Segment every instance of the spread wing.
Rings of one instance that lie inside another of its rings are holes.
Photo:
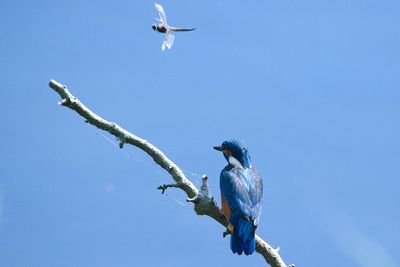
[[[167,32],[165,35],[165,38],[162,44],[162,51],[166,50],[164,49],[166,48],[171,49],[172,46],[174,42],[175,37],[174,36],[171,32]]]
[[[166,26],[167,24],[167,20],[165,12],[163,8],[160,4],[155,3],[155,7],[157,11],[159,14],[160,19],[159,19],[161,23],[165,24]]]
[[[261,209],[261,201],[263,189],[262,181],[254,169],[234,168],[228,171],[226,170],[222,170],[220,182],[221,192],[227,202],[231,212],[234,212],[241,216],[248,216],[257,226]]]

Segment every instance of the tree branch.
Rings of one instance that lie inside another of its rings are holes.
[[[117,137],[120,141],[120,149],[125,144],[130,144],[139,148],[145,152],[159,165],[171,175],[175,182],[174,184],[168,184],[157,187],[164,192],[168,187],[174,187],[182,189],[187,195],[187,201],[194,203],[194,210],[199,215],[207,215],[226,227],[227,223],[217,204],[210,195],[207,180],[207,176],[202,176],[202,185],[200,190],[184,175],[183,171],[160,150],[148,141],[137,136],[129,132],[115,123],[107,121],[93,112],[82,103],[74,96],[73,96],[65,86],[51,79],[49,86],[61,96],[61,101],[58,103],[75,111],[89,123],[100,129],[104,130]],[[258,236],[256,236],[256,241],[257,245],[256,249],[272,267],[287,267],[278,253],[279,249],[274,249],[267,243]]]

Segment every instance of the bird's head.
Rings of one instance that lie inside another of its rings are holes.
[[[228,140],[223,142],[222,145],[212,147],[216,150],[223,152],[223,154],[226,159],[231,165],[236,166],[248,168],[251,167],[250,158],[247,148],[243,141],[232,139],[234,140]]]

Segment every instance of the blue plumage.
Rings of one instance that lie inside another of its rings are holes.
[[[222,171],[220,177],[220,186],[222,199],[223,211],[228,223],[228,229],[231,228],[231,248],[234,253],[250,255],[255,251],[255,232],[257,228],[259,220],[259,216],[261,211],[261,201],[263,189],[262,179],[251,165],[250,157],[246,147],[243,142],[235,140],[224,141],[222,145],[213,148],[224,152],[224,156],[227,160],[228,164]]]

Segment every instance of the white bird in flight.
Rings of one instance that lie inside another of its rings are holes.
[[[158,24],[154,24],[152,25],[152,29],[161,33],[165,33],[165,38],[163,42],[161,48],[163,52],[166,48],[171,49],[172,46],[174,42],[175,36],[171,33],[175,32],[186,31],[192,31],[196,29],[194,28],[181,28],[169,26],[167,23],[167,20],[165,12],[163,8],[160,4],[155,3],[155,7],[159,14],[159,18],[156,19],[160,22]]]

